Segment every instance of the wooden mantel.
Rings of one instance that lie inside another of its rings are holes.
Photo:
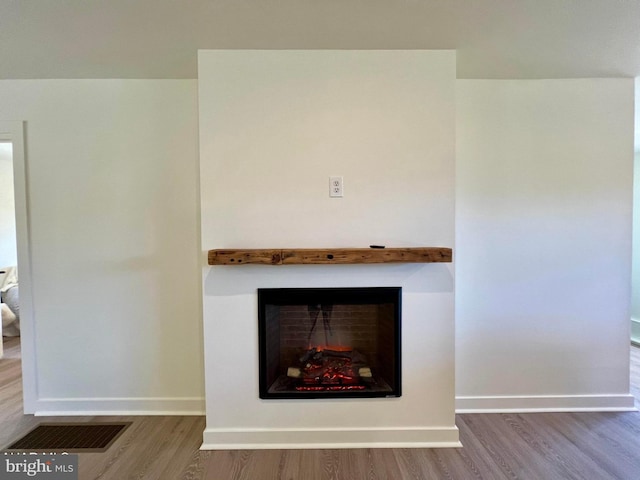
[[[444,247],[413,247],[409,248],[338,248],[316,249],[216,249],[208,251],[208,265],[237,265],[252,264],[275,265],[312,264],[361,264],[384,263],[419,263],[452,262],[452,249]]]

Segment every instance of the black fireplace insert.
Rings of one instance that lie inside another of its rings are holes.
[[[401,287],[373,287],[369,288],[332,288],[258,289],[259,351],[259,391],[261,399],[281,399],[375,397],[401,397]]]

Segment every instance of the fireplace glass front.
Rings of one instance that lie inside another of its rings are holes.
[[[401,393],[401,356],[400,347],[401,287],[373,287],[375,288],[258,289],[259,351],[259,390],[261,399],[360,397],[399,397]]]

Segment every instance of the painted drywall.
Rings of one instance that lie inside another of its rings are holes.
[[[202,248],[364,247],[375,244],[394,246],[452,246],[454,240],[455,52],[446,51],[200,51],[199,84]],[[413,445],[457,445],[457,430],[454,424],[454,365],[453,268],[451,264],[326,266],[250,266],[204,268],[204,327],[207,416],[204,444],[206,448],[324,447]],[[403,286],[403,396],[389,399],[259,400],[258,395],[257,288],[328,287]],[[344,178],[344,198],[329,198],[329,176],[340,175]]]
[[[197,100],[197,83],[190,80],[10,80],[0,81],[0,99],[2,120],[26,120],[27,175],[37,362],[37,411],[62,412],[112,411],[199,412],[203,407],[203,386],[199,260]]]
[[[630,302],[633,139],[633,79],[582,79],[574,80],[503,81],[461,80],[457,82],[456,258],[456,323],[457,328],[456,389],[459,409],[596,408],[621,408],[634,407],[629,392],[629,308]]]
[[[13,178],[13,163],[12,146],[10,142],[0,142],[0,267],[11,266],[17,266],[16,232],[15,209]]]

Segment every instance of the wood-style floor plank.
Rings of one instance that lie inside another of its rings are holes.
[[[205,422],[203,417],[36,417],[22,414],[22,395],[19,339],[4,339],[5,356],[0,362],[0,447],[5,447],[42,422],[132,421],[131,425],[106,452],[79,454],[79,475],[82,480],[102,479],[197,480],[392,480],[401,479],[430,480],[501,480],[506,479],[539,480],[623,480],[640,479],[640,412],[600,413],[464,414],[456,417],[464,449],[355,449],[287,450],[199,451]],[[631,351],[631,391],[636,397],[636,405],[640,405],[640,348],[634,346]]]

